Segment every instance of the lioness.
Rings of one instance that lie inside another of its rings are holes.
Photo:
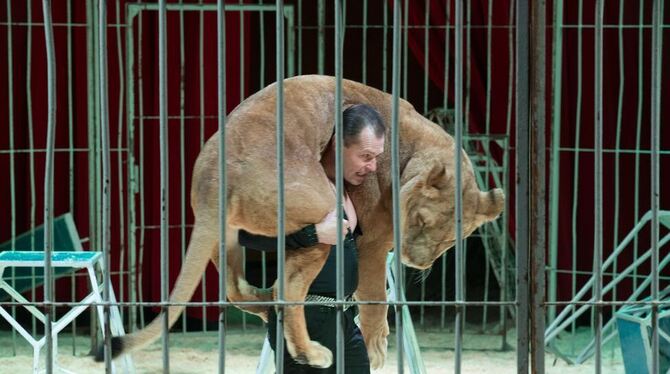
[[[227,207],[227,294],[231,301],[267,301],[273,298],[272,291],[253,288],[243,279],[240,251],[236,242],[238,229],[266,236],[277,236],[276,107],[276,85],[272,84],[247,99],[231,112],[226,123]],[[408,102],[401,101],[399,111],[402,248],[401,257],[404,264],[419,269],[428,269],[438,257],[454,244],[454,141],[445,131],[416,112]],[[286,233],[294,232],[307,225],[319,222],[334,209],[336,199],[319,159],[333,132],[335,81],[333,77],[310,75],[285,79],[284,84]],[[354,297],[359,301],[386,301],[385,259],[393,245],[390,155],[390,147],[377,159],[377,172],[358,186],[346,186],[365,234],[359,238],[359,284]],[[218,202],[219,175],[218,162],[219,136],[217,132],[204,145],[194,167],[191,195],[195,223],[181,271],[170,297],[170,302],[183,303],[191,298],[209,261],[218,267],[218,247],[219,235]],[[481,225],[496,218],[504,208],[504,195],[500,188],[481,193],[477,186],[470,161],[463,151],[463,235],[468,236]],[[286,252],[285,299],[289,301],[303,301],[311,283],[325,262],[331,246],[322,244],[311,248]],[[306,329],[302,306],[285,307],[285,336],[289,353],[297,360],[316,367],[329,367],[332,363],[332,352],[310,339]],[[382,367],[386,354],[388,329],[386,305],[359,305],[360,321],[372,368]],[[391,122],[391,95],[353,81],[343,80],[343,105],[365,103],[376,109],[390,128]],[[141,347],[158,338],[162,330],[159,317],[142,330],[113,340],[113,356]],[[184,306],[170,306],[168,311],[170,327],[183,310]],[[266,307],[244,308],[263,317]],[[387,130],[387,145],[391,131]]]

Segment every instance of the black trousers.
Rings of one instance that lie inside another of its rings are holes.
[[[333,365],[325,369],[316,368],[306,365],[297,363],[290,355],[287,349],[284,349],[284,369],[283,373],[290,374],[298,373],[303,374],[325,374],[336,373],[336,364],[335,360],[337,347],[336,314],[336,308],[321,306],[305,306],[305,313],[307,328],[311,339],[319,342],[333,352]],[[370,364],[364,340],[360,330],[354,322],[354,318],[356,314],[356,307],[350,307],[343,313],[345,373],[350,374],[370,374]],[[272,349],[276,350],[276,316],[274,308],[270,308],[268,322],[268,337]]]

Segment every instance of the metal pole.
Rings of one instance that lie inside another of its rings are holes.
[[[335,0],[335,35],[334,50],[335,62],[334,60],[336,81],[335,90],[335,139],[336,157],[335,161],[336,181],[336,189],[337,225],[336,260],[336,297],[338,301],[344,301],[344,271],[343,248],[343,237],[342,233],[343,227],[343,192],[344,188],[343,177],[343,162],[342,155],[343,139],[342,116],[342,96],[343,32],[342,28],[343,24],[342,5],[341,0]],[[336,350],[335,354],[336,362],[336,372],[339,374],[344,374],[345,355],[344,357],[343,310],[340,305],[337,309],[336,320]]]
[[[127,214],[128,224],[127,228],[128,246],[128,265],[129,269],[128,282],[129,295],[128,299],[132,304],[136,304],[138,300],[137,290],[138,286],[137,242],[136,240],[137,218],[135,206],[135,199],[138,195],[138,177],[136,169],[135,138],[135,102],[134,97],[135,83],[133,78],[135,62],[133,53],[134,47],[132,20],[126,19],[127,25],[125,32],[126,54],[126,58],[125,67],[126,71],[125,76],[127,80],[125,101],[126,99],[126,128],[128,153],[128,160],[126,164],[128,180],[127,198],[128,204]],[[137,307],[129,307],[128,327],[131,333],[135,330],[137,322]],[[138,21],[138,27],[141,27],[141,17]]]
[[[221,306],[219,310],[219,327],[218,331],[219,349],[219,373],[225,373],[225,326],[227,310],[226,306],[221,304],[226,302],[227,298],[226,288],[227,266],[226,239],[226,221],[227,201],[226,197],[227,179],[226,165],[225,161],[226,149],[225,123],[226,119],[226,32],[224,0],[217,0],[217,65],[218,99],[219,162],[219,225],[219,280],[218,284],[219,288],[219,302]]]
[[[107,39],[106,35],[107,17],[107,0],[98,0],[98,56],[100,63],[98,79],[99,95],[100,99],[99,110],[101,148],[102,174],[102,236],[101,245],[103,252],[103,302],[108,303],[110,299],[110,277],[111,265],[109,260],[111,225],[111,192],[109,126],[107,83]],[[103,309],[105,365],[106,373],[111,373],[111,343],[110,310],[109,305],[105,304]]]
[[[660,148],[661,102],[662,56],[662,32],[663,12],[664,4],[662,0],[654,0],[653,7],[652,48],[651,99],[651,204],[652,219],[651,224],[652,257],[651,262],[651,293],[652,301],[659,302],[659,269],[658,265],[659,257],[659,216],[660,193],[660,161],[659,152]],[[658,304],[652,304],[652,363],[651,372],[655,373],[660,371]]]
[[[530,181],[530,233],[531,309],[531,325],[530,330],[531,352],[531,372],[540,374],[544,373],[544,343],[545,315],[544,311],[545,295],[545,253],[546,249],[545,226],[546,219],[545,202],[545,81],[545,4],[544,0],[533,2],[530,24],[531,47],[529,64],[530,68]]]
[[[393,17],[393,37],[392,88],[391,147],[392,198],[393,226],[393,247],[397,254],[394,258],[395,273],[396,277],[395,288],[396,295],[401,295],[403,291],[403,270],[400,258],[401,247],[400,206],[399,200],[400,196],[399,163],[399,106],[400,84],[400,20],[401,15],[400,6],[401,0],[394,0]],[[400,305],[396,304],[394,308],[396,323],[396,341],[398,373],[402,374],[404,370],[402,330],[403,331],[402,308]]]
[[[160,219],[160,250],[161,256],[160,260],[161,270],[162,347],[163,373],[169,373],[169,309],[168,305],[169,299],[169,230],[168,226],[169,220],[168,162],[167,103],[167,65],[166,61],[167,55],[166,32],[166,0],[159,0],[158,18],[159,40],[159,111],[160,173],[160,200],[161,204]]]
[[[32,1],[26,2],[26,18],[28,24],[26,34],[26,62],[25,66],[26,78],[26,108],[28,127],[28,140],[30,149],[34,149],[34,125],[33,116],[32,93],[31,89],[32,87]],[[36,228],[36,211],[37,199],[35,169],[35,160],[34,153],[30,151],[29,156],[30,186],[30,200],[31,204],[30,211],[30,229]],[[36,269],[31,267],[31,300],[36,300]],[[31,315],[32,332],[36,335],[37,325],[37,319]],[[31,235],[31,240],[30,247],[35,249],[35,235]]]
[[[118,224],[119,250],[118,254],[119,258],[119,283],[118,287],[119,297],[118,301],[123,301],[126,299],[125,290],[125,276],[129,277],[127,268],[124,268],[126,252],[124,227],[125,223],[124,194],[124,186],[129,182],[122,179],[124,163],[123,155],[123,141],[124,105],[124,83],[123,46],[121,34],[121,27],[115,27],[116,31],[117,49],[117,60],[119,67],[118,73],[119,85],[118,92],[117,127],[117,148],[116,152],[117,158],[117,170],[118,205],[119,213]],[[121,15],[121,7],[120,2],[116,2],[115,7],[117,24],[120,23]],[[120,315],[123,320],[123,313],[125,308],[120,308]],[[111,268],[105,267],[110,272]],[[110,210],[111,208],[111,196],[110,198]],[[131,288],[128,289],[133,292]]]
[[[318,74],[324,74],[325,68],[324,69],[325,61],[325,0],[318,0],[318,64]],[[279,37],[279,35],[276,36]]]
[[[603,35],[604,0],[596,0],[595,33],[595,64],[594,68],[595,74],[595,96],[595,135],[595,161],[594,170],[595,174],[594,193],[594,258],[593,264],[595,281],[594,286],[594,298],[596,302],[602,302],[602,265],[603,235],[603,154],[603,85],[602,81]],[[595,304],[595,373],[600,374],[602,363],[601,347],[602,341],[602,306]]]
[[[72,55],[72,1],[66,1],[67,27],[67,41],[66,45],[67,63],[67,103],[68,127],[68,212],[75,212],[74,183],[75,168],[74,163],[75,154],[74,147],[74,119],[73,102]],[[75,319],[70,325],[72,355],[76,355],[76,342],[77,320]],[[70,277],[70,287],[71,301],[76,302],[76,295],[77,277],[74,272]],[[7,30],[11,30],[10,25]],[[12,334],[16,334],[13,329]],[[14,235],[12,231],[12,240]]]
[[[455,194],[455,210],[454,215],[456,236],[455,241],[455,300],[457,304],[455,308],[455,365],[454,372],[457,374],[461,373],[463,321],[464,313],[463,307],[457,303],[464,301],[463,278],[463,247],[462,224],[462,155],[463,107],[463,29],[463,10],[461,1],[455,1],[455,68],[454,91],[455,103],[454,107],[455,155],[455,181],[456,185]]]
[[[387,64],[388,66],[388,36],[388,1],[383,1],[382,11],[383,13],[383,26],[382,49],[382,90],[387,93],[387,79],[388,75],[387,73],[388,69]]]
[[[445,117],[445,126],[448,121],[448,109],[449,83],[450,39],[451,13],[451,0],[446,0],[446,10],[445,21],[446,25],[445,29],[444,64],[444,74],[443,89],[444,93],[443,98],[443,109]],[[443,285],[441,288],[441,301],[446,301],[446,280],[447,266],[446,268],[447,260],[446,255],[443,254],[441,264],[441,284]],[[446,319],[446,306],[442,305],[440,308],[440,328],[444,330]]]
[[[403,24],[404,30],[401,29],[403,40],[403,46],[399,53],[402,52],[402,57],[403,59],[400,68],[402,69],[403,87],[403,93],[402,97],[407,100],[408,96],[407,92],[408,88],[408,82],[407,78],[408,74],[407,68],[408,64],[408,51],[409,47],[408,40],[408,26],[409,0],[403,0],[404,14],[400,13],[404,17]]]
[[[205,95],[204,87],[205,83],[204,70],[204,12],[202,8],[199,12],[199,17],[198,21],[199,25],[198,44],[198,53],[199,57],[198,61],[199,89],[199,115],[200,148],[204,147],[205,139],[205,106]],[[203,274],[201,280],[201,284],[202,300],[206,299],[207,291],[207,285],[205,273]],[[202,308],[202,330],[203,332],[207,331],[207,309],[204,305]],[[261,44],[261,53],[264,53],[264,46]],[[199,0],[199,5],[202,6],[202,0]],[[260,35],[264,35],[262,31]]]
[[[54,347],[52,336],[52,324],[54,309],[52,304],[53,298],[53,277],[51,263],[51,256],[53,248],[53,205],[54,155],[56,120],[56,92],[55,57],[51,7],[51,0],[42,0],[43,11],[47,67],[47,132],[44,189],[44,250],[45,254],[44,275],[44,303],[46,347],[46,372],[49,374],[53,373]]]
[[[96,61],[98,57],[96,53],[98,40],[96,38],[97,35],[96,22],[97,7],[94,0],[86,0],[87,23],[86,32],[86,41],[87,75],[86,79],[87,85],[87,112],[88,116],[87,120],[88,170],[88,187],[89,199],[88,203],[90,243],[92,248],[100,248],[99,243],[100,238],[97,233],[98,209],[99,205],[97,186],[97,172],[98,168],[96,163],[98,146],[97,143],[97,134],[99,130],[97,119],[98,114],[97,100],[99,93],[97,89],[98,78]],[[90,317],[89,321],[91,345],[98,346],[97,335],[97,327],[96,308],[91,308]]]
[[[549,233],[550,273],[548,285],[548,296],[549,302],[555,302],[557,290],[558,244],[558,215],[559,209],[560,147],[562,78],[562,57],[563,5],[563,0],[555,0],[554,7],[554,23],[552,49],[552,89],[551,128],[552,132],[551,139],[551,154],[550,197],[550,224]],[[551,305],[548,310],[548,315],[549,321],[554,321],[556,314],[556,305]]]
[[[515,21],[515,1],[511,0],[509,6],[508,39],[508,56],[509,60],[508,75],[508,81],[509,83],[507,93],[508,98],[506,120],[506,132],[507,136],[505,142],[503,161],[504,168],[509,171],[510,145],[511,141],[508,137],[511,132],[512,119],[513,88],[514,74],[515,70],[514,61],[515,54],[514,47],[514,33],[516,30],[512,26]],[[503,280],[500,301],[507,301],[512,295],[507,293],[511,286],[507,276],[508,259],[508,231],[510,214],[503,214],[503,234],[501,238],[502,260],[501,277]],[[506,307],[500,307],[500,318],[502,321],[502,340],[501,349],[506,350],[509,348],[507,342],[508,319],[507,318]],[[508,173],[503,173],[504,177],[503,187],[504,191],[509,191],[510,179]],[[509,212],[510,205],[509,199],[505,199],[505,212]]]
[[[17,208],[16,193],[15,168],[14,137],[14,96],[13,79],[14,69],[13,65],[12,26],[12,5],[11,0],[8,0],[6,4],[7,30],[7,79],[8,101],[8,117],[9,139],[8,139],[10,154],[9,158],[10,178],[10,198],[11,202],[10,215],[10,226],[11,244],[10,249],[15,251],[16,227],[16,212]],[[12,329],[12,354],[16,356],[16,329]],[[16,277],[16,272],[14,266],[11,270],[12,287],[15,287]],[[16,306],[11,306],[11,316],[16,319]]]
[[[429,47],[430,35],[429,31],[430,25],[430,0],[424,0],[424,50],[424,66],[429,67],[430,50]],[[429,68],[424,69],[423,84],[423,114],[426,115],[428,111]],[[423,308],[421,308],[422,321],[424,312]],[[425,287],[425,280],[422,280],[422,287]],[[420,324],[423,325],[423,322]]]
[[[278,284],[277,297],[277,301],[283,302],[285,298],[285,291],[284,287],[285,277],[285,214],[284,165],[284,118],[283,114],[284,106],[284,87],[283,83],[284,75],[284,5],[283,0],[276,0],[275,15],[276,13],[276,79],[277,89],[276,112],[277,119],[276,136],[277,167],[278,173],[277,179],[278,185],[277,232],[277,244],[278,248],[277,261],[277,280]],[[275,352],[276,360],[276,367],[279,373],[283,373],[284,361],[284,331],[283,326],[284,310],[281,306],[277,308],[277,325],[276,348]]]
[[[517,297],[517,373],[528,373],[529,333],[529,275],[528,271],[529,237],[529,222],[528,218],[529,208],[529,140],[528,130],[529,124],[529,41],[528,37],[529,25],[529,0],[518,0],[516,10],[517,19],[516,42],[516,118],[517,116],[515,147],[516,166],[515,171],[516,197],[515,201],[516,221],[515,235],[516,241],[516,259],[517,277],[516,281]]]
[[[180,213],[179,225],[180,233],[180,243],[179,245],[182,264],[185,258],[187,246],[188,245],[186,233],[186,221],[187,203],[186,182],[185,137],[185,47],[184,16],[184,10],[180,8],[179,13],[179,197],[180,205],[179,209]],[[186,333],[187,317],[185,312],[181,314],[182,327],[182,333]],[[183,0],[180,0],[180,6]]]

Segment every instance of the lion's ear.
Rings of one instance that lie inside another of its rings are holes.
[[[486,222],[496,219],[503,211],[505,202],[505,196],[502,190],[498,188],[485,192],[479,192],[477,214],[483,217],[483,221]]]
[[[426,177],[425,185],[441,190],[445,188],[448,184],[448,177],[445,165],[437,164],[431,168]]]

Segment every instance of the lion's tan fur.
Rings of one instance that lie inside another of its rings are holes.
[[[238,229],[269,236],[277,236],[276,109],[276,87],[274,83],[245,100],[229,115],[226,126],[228,296],[232,301],[269,300],[273,297],[269,290],[260,290],[248,285],[242,275],[241,257],[235,240]],[[446,132],[417,113],[409,103],[401,101],[399,111],[401,192],[403,243],[401,258],[406,265],[425,269],[454,243],[454,141]],[[286,232],[293,232],[308,224],[320,222],[334,207],[336,199],[319,159],[333,132],[335,79],[323,76],[303,76],[284,80],[284,95]],[[347,186],[364,233],[358,242],[360,283],[355,295],[358,300],[385,301],[385,258],[393,243],[390,154],[391,95],[346,79],[343,83],[343,105],[364,103],[376,108],[388,126],[385,152],[378,158],[378,171],[359,186]],[[195,224],[186,259],[170,299],[176,303],[190,300],[208,261],[218,264],[217,244],[219,239],[218,206],[219,173],[218,164],[219,137],[216,133],[205,145],[195,164],[191,197],[195,218]],[[483,193],[477,187],[469,159],[463,152],[463,233],[468,235],[482,224],[496,218],[503,209],[504,196],[500,190]],[[312,248],[286,252],[286,300],[303,301],[311,283],[325,262],[330,246],[318,245]],[[285,313],[287,348],[294,357],[315,366],[328,367],[332,361],[332,352],[310,340],[305,327],[303,307],[287,307]],[[360,305],[361,325],[373,368],[381,366],[385,356],[388,331],[385,305]],[[154,322],[144,330],[124,338],[127,349],[134,349],[159,336],[161,326]],[[170,307],[170,325],[176,320],[183,307]],[[265,307],[245,308],[262,315]]]

